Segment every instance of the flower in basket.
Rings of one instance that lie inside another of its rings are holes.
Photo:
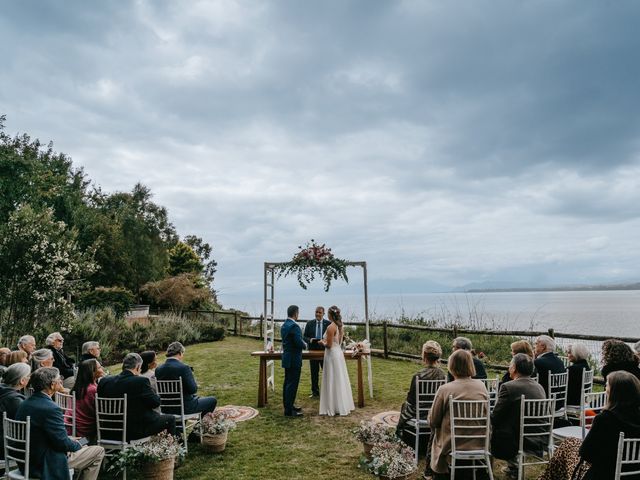
[[[162,432],[154,436],[147,442],[135,444],[120,451],[114,456],[113,460],[110,464],[108,470],[118,473],[122,472],[126,470],[137,471],[150,464],[158,463],[167,460],[182,460],[186,454],[186,450],[180,443],[178,438],[166,432]]]
[[[352,431],[358,441],[369,444],[376,444],[376,443],[392,441],[396,438],[394,428],[384,423],[375,422],[370,420],[365,422],[363,419],[358,427],[353,430]]]
[[[203,416],[201,421],[204,434],[213,435],[218,435],[236,429],[236,422],[235,422],[229,418],[229,413],[223,409],[218,411],[210,412]]]
[[[299,285],[304,289],[314,280],[316,275],[320,276],[323,280],[325,285],[325,291],[328,291],[332,280],[341,278],[348,282],[348,278],[346,272],[348,261],[336,258],[329,248],[325,244],[319,245],[312,239],[303,247],[299,246],[300,251],[294,255],[291,261],[277,265],[278,277],[296,274]]]
[[[382,476],[392,479],[405,477],[414,473],[417,467],[414,463],[414,450],[402,442],[398,441],[385,441],[375,444],[371,451],[371,461],[366,464],[368,471],[377,476]]]

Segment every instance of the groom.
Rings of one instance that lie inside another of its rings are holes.
[[[327,328],[331,323],[327,320],[323,319],[325,310],[323,306],[317,306],[315,312],[315,320],[306,322],[304,333],[304,340],[309,344],[309,350],[324,350],[324,345],[318,341],[322,339],[322,338]],[[311,397],[317,397],[320,395],[319,384],[319,370],[323,365],[323,361],[310,359],[311,385],[312,392]]]
[[[299,308],[295,305],[290,305],[287,310],[287,319],[284,323],[281,328],[282,350],[282,366],[285,370],[285,377],[283,387],[283,393],[284,415],[288,417],[303,417],[302,408],[294,406],[294,404],[300,378],[302,363],[302,351],[308,347],[302,337],[302,331],[296,322],[299,314]]]

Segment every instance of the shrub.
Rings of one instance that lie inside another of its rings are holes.
[[[112,308],[117,317],[123,317],[133,303],[135,298],[132,292],[125,288],[121,287],[112,287],[108,288],[102,287],[97,287],[92,291],[85,294],[80,298],[76,305],[79,309],[92,309],[108,307]]]
[[[212,341],[218,341],[224,339],[225,335],[225,328],[214,324],[209,322],[198,322],[198,329],[200,332],[200,339],[207,342]]]

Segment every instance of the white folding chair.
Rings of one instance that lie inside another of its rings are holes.
[[[585,402],[579,406],[579,425],[557,428],[553,430],[553,438],[557,443],[567,438],[572,438],[585,439],[587,431],[590,427],[594,417],[588,417],[584,414],[587,409],[592,410],[598,413],[604,408],[607,402],[607,397],[606,392],[598,392],[594,393],[588,393],[585,397]]]
[[[95,397],[96,412],[97,444],[105,449],[105,455],[109,457],[109,452],[122,450],[132,445],[144,443],[150,440],[150,437],[132,440],[127,441],[127,424],[126,420],[127,410],[127,396],[125,393],[124,397],[115,398]],[[126,469],[123,473],[123,479],[126,479]]]
[[[569,367],[570,365],[570,361],[568,357],[569,356],[562,356],[558,355],[558,358],[562,361],[565,368],[565,369]]]
[[[5,479],[22,480],[29,479],[30,434],[30,417],[26,417],[25,421],[18,421],[7,418],[6,412],[3,412],[4,448],[6,466],[5,475]],[[22,466],[22,473],[19,468],[11,470],[12,466]]]
[[[490,410],[492,413],[494,407],[497,400],[498,390],[500,381],[500,377],[496,375],[496,377],[492,379],[486,378],[488,379],[479,379],[484,383],[488,393],[489,397],[490,406]]]
[[[581,386],[581,390],[583,393],[583,397],[592,392],[593,387],[593,383],[594,371],[585,369],[582,371]],[[574,417],[579,415],[580,409],[580,405],[576,405],[566,404],[567,415],[574,416]]]
[[[488,400],[454,400],[453,396],[449,396],[451,439],[451,480],[455,480],[456,469],[473,469],[474,475],[476,469],[487,469],[490,480],[494,478],[491,466],[489,445],[490,439],[490,408]],[[481,448],[467,449],[460,449],[461,444],[471,442],[476,445],[481,445]],[[459,461],[470,462],[469,464],[459,465]]]
[[[432,407],[435,396],[439,388],[446,383],[446,379],[438,380],[426,380],[416,379],[416,417],[407,421],[407,424],[413,427],[415,431],[407,430],[408,433],[415,436],[415,443],[414,447],[415,455],[415,463],[418,464],[419,450],[419,440],[422,429],[425,433],[430,430],[428,422],[428,416],[429,412]]]
[[[617,453],[616,466],[614,480],[621,480],[625,477],[639,475],[640,473],[640,439],[625,439],[624,432],[620,432]]]
[[[521,396],[519,441],[517,458],[518,480],[524,479],[524,468],[528,466],[548,463],[553,451],[552,436],[555,407],[555,400],[553,397],[549,399],[526,399],[524,395]],[[525,451],[525,439],[533,440],[540,439],[539,443],[542,448],[542,457],[537,456],[535,452]],[[546,452],[547,458],[543,458]],[[530,461],[526,461],[528,456]]]
[[[75,394],[67,394],[56,392],[55,399],[56,404],[62,409],[64,423],[71,436],[76,437],[76,401]]]
[[[549,371],[548,376],[548,387],[547,398],[555,397],[555,406],[556,410],[554,415],[556,418],[561,417],[566,418],[566,400],[567,394],[568,372],[553,374]]]
[[[185,449],[188,454],[188,444],[187,423],[191,422],[199,427],[200,441],[202,441],[201,420],[201,412],[189,414],[185,414],[184,409],[184,402],[182,384],[182,378],[175,380],[157,380],[158,394],[161,400],[161,411],[166,414],[171,414],[175,417],[178,428],[181,428]],[[175,413],[179,409],[179,414]]]

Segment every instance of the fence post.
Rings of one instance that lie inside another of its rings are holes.
[[[237,311],[234,311],[234,336],[237,336],[238,332],[238,320]]]
[[[260,338],[264,341],[264,324],[263,326],[264,320],[264,316],[262,313],[260,316],[260,330],[259,334]]]
[[[555,332],[553,328],[549,328],[548,330],[548,334],[551,338],[555,338]]]
[[[458,337],[457,328],[457,324],[454,324],[453,327],[453,337],[454,339]]]
[[[388,358],[388,346],[387,327],[387,320],[383,321],[383,339],[384,359]]]

